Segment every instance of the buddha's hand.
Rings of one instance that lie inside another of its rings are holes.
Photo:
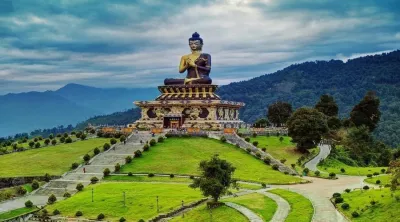
[[[196,67],[196,65],[189,57],[186,61],[187,64],[192,67]]]

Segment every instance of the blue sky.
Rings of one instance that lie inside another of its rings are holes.
[[[0,93],[53,90],[71,82],[100,87],[152,87],[162,84],[164,77],[183,77],[177,70],[180,56],[190,52],[186,41],[195,30],[204,38],[203,51],[211,54],[213,62],[211,76],[215,84],[226,84],[233,81],[245,80],[281,69],[291,64],[305,61],[339,59],[346,61],[348,58],[400,49],[400,5],[397,0],[344,0],[340,1],[316,0],[171,0],[111,0],[107,1],[91,0],[0,0]]]

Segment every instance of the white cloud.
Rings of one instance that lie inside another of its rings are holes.
[[[342,54],[337,54],[336,57],[338,59],[344,61],[342,62],[347,62],[348,60],[353,59],[360,57],[363,57],[371,55],[375,55],[384,53],[388,53],[392,51],[393,50],[387,50],[383,51],[374,52],[362,53],[352,53],[351,55],[347,56],[346,56]]]

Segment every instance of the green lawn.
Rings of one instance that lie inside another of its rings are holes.
[[[169,184],[155,183],[157,184],[139,182],[123,183],[114,183],[110,182],[108,183],[98,184],[87,187],[81,192],[66,200],[60,201],[46,207],[50,213],[57,209],[60,211],[63,216],[73,217],[77,211],[83,211],[83,218],[95,219],[98,214],[102,213],[106,216],[105,220],[117,221],[122,216],[128,221],[137,221],[141,219],[147,220],[157,215],[157,205],[156,198],[159,197],[159,205],[160,213],[166,213],[180,207],[182,199],[186,204],[199,200],[203,197],[198,189],[195,190],[190,188],[185,184]],[[124,206],[123,197],[123,192],[125,192],[126,198],[126,206]],[[91,202],[92,189],[93,187],[94,195],[94,202]]]
[[[364,191],[353,191],[349,193],[343,193],[342,195],[344,202],[349,204],[350,208],[347,210],[343,210],[341,207],[342,204],[339,204],[338,209],[342,212],[349,218],[353,221],[383,221],[387,222],[392,221],[400,221],[399,218],[400,201],[397,201],[391,196],[391,192],[389,188],[385,188],[381,190],[379,189]],[[361,215],[357,218],[352,218],[352,212],[356,211]],[[400,198],[400,193],[398,190],[395,195]],[[372,200],[376,201],[375,206],[371,205]]]
[[[193,181],[189,178],[175,177],[174,178],[158,176],[151,177],[145,176],[135,176],[117,175],[114,175],[106,177],[105,176],[104,180],[109,181],[120,181],[125,182],[123,181],[130,182],[163,182],[186,183],[190,183]]]
[[[210,211],[207,207],[205,203],[191,210],[183,215],[180,215],[169,221],[174,222],[202,222],[211,221],[211,217],[213,222],[248,222],[248,219],[243,215],[239,212],[227,206],[221,206],[217,208],[212,210],[211,214],[210,216]]]
[[[230,202],[238,204],[243,206],[249,209],[255,213],[263,219],[263,221],[270,221],[272,218],[274,214],[277,209],[277,205],[275,201],[264,195],[257,193],[252,193],[254,194],[250,194],[232,198],[224,199],[223,198],[223,202]]]
[[[253,184],[241,183],[239,182],[237,183],[240,189],[256,190],[260,189],[263,187],[259,184]]]
[[[258,141],[258,148],[266,148],[266,152],[267,152],[277,159],[277,160],[286,159],[286,160],[285,164],[289,166],[292,164],[296,164],[298,159],[302,156],[305,155],[297,151],[295,143],[291,143],[291,137],[285,136],[281,136],[285,139],[282,142],[278,139],[281,137],[274,136],[258,136],[256,137],[250,137],[250,143],[253,143],[254,141]],[[316,149],[311,149],[310,152],[314,152],[313,151],[317,153],[319,148],[314,148]]]
[[[311,221],[313,214],[314,210],[312,204],[309,199],[308,199],[301,195],[293,192],[281,189],[275,189],[268,191],[268,192],[276,194],[287,200],[290,205],[291,209],[288,216],[285,221],[286,222],[307,222]]]
[[[391,175],[389,174],[383,174],[378,176],[374,176],[371,178],[366,178],[364,181],[371,184],[376,184],[376,181],[379,180],[381,181],[380,185],[392,184],[391,183]]]
[[[250,155],[243,150],[227,143],[222,143],[218,140],[201,138],[168,138],[163,143],[159,143],[155,146],[150,148],[150,151],[144,152],[142,157],[136,158],[129,164],[123,166],[121,171],[125,173],[131,172],[136,173],[161,173],[166,174],[173,173],[178,174],[199,175],[198,168],[200,161],[210,159],[213,154],[219,154],[221,159],[229,161],[236,169],[233,177],[245,180],[263,182],[273,184],[281,184],[296,183],[302,181],[302,179],[284,174],[274,170],[269,166],[265,164],[260,160]]]
[[[22,152],[14,153],[0,156],[0,161],[3,169],[0,172],[0,177],[36,176],[41,176],[47,173],[54,175],[60,175],[69,170],[70,170],[71,164],[75,162],[83,163],[82,157],[87,153],[93,154],[93,149],[96,147],[102,147],[104,143],[109,142],[109,139],[101,138],[96,138],[83,141],[79,141],[68,144],[62,144],[55,146],[50,146],[46,148],[33,149]]]
[[[34,139],[30,139],[25,143],[17,143],[18,145],[18,147],[22,147],[26,149],[31,149],[29,145],[30,140],[31,141],[34,141]],[[36,141],[39,142],[41,144],[41,148],[46,146],[44,143],[44,142],[46,138],[44,138],[41,140]],[[2,149],[4,149],[8,151],[12,151],[13,149],[13,147],[11,146],[2,147]],[[75,135],[69,135],[74,142],[81,139],[77,139]],[[60,138],[58,137],[53,138],[57,140],[57,144],[60,144]],[[52,145],[51,145],[51,141],[50,139],[50,144],[47,146],[54,146]]]
[[[383,169],[387,170],[387,167],[357,167],[349,166],[335,159],[331,159],[329,158],[325,160],[323,165],[319,166],[318,167],[319,170],[324,171],[329,173],[333,172],[337,174],[354,175],[366,176],[368,174],[372,174],[375,172],[381,173],[381,169]],[[342,167],[345,171],[343,174],[341,171]]]
[[[39,210],[35,207],[29,208],[23,207],[25,208],[21,208],[10,211],[4,213],[0,213],[0,221],[2,221],[8,219],[14,218],[14,217],[28,213],[33,212]]]

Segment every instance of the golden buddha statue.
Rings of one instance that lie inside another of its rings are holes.
[[[164,85],[171,85],[194,84],[209,84],[213,83],[209,75],[211,68],[211,56],[208,54],[202,52],[203,40],[197,32],[194,32],[189,40],[189,45],[191,49],[192,53],[187,55],[182,56],[179,67],[179,72],[182,73],[187,71],[186,79],[174,79],[168,78],[164,80]]]

